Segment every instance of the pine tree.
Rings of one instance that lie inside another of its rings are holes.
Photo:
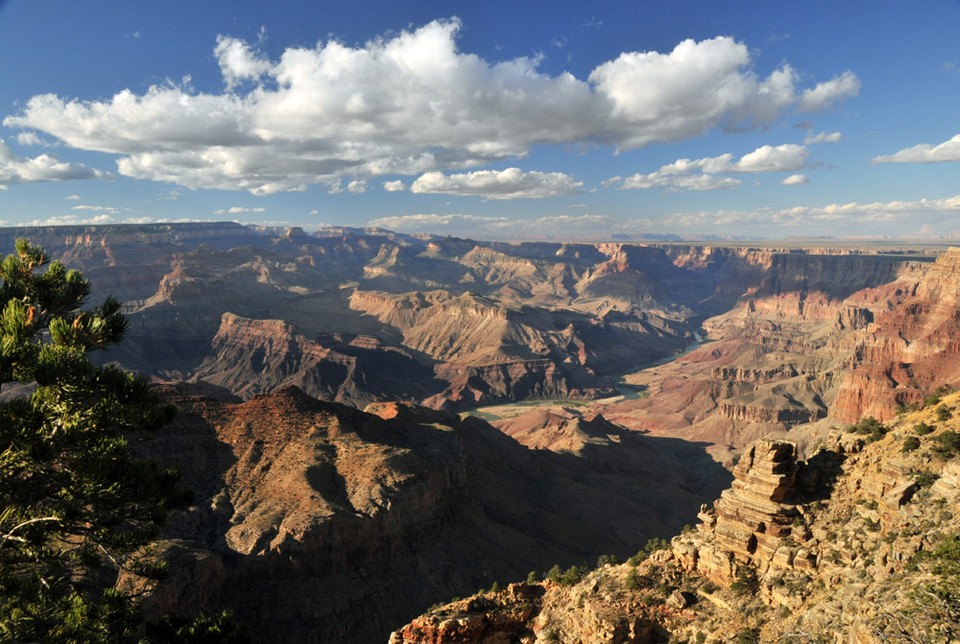
[[[120,341],[127,327],[117,300],[110,298],[88,311],[82,308],[90,293],[90,284],[81,274],[47,258],[43,250],[21,239],[0,265],[0,395],[0,462],[0,640],[114,642],[133,639],[139,624],[135,598],[116,589],[117,578],[123,573],[150,575],[159,571],[147,565],[142,546],[155,536],[168,510],[185,500],[176,485],[176,473],[131,458],[127,452],[128,436],[163,425],[173,415],[148,389],[146,382],[116,367],[94,365],[87,354]]]

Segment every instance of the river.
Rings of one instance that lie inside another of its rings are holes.
[[[559,405],[571,407],[606,405],[627,400],[637,399],[646,395],[644,388],[630,385],[623,381],[626,375],[667,364],[697,349],[706,341],[706,336],[699,332],[694,332],[694,341],[682,350],[670,356],[642,363],[624,371],[617,377],[616,388],[619,394],[611,397],[588,400],[582,400],[565,398],[528,400],[510,403],[478,407],[467,411],[461,414],[474,416],[490,421],[513,417],[543,407],[554,407]]]

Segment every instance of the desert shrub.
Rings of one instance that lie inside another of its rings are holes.
[[[760,583],[755,571],[751,568],[739,568],[736,578],[730,589],[738,595],[754,595],[759,591]]]
[[[936,392],[924,396],[923,403],[923,407],[931,407],[940,403],[941,399],[941,395]]]
[[[760,642],[760,633],[758,628],[744,628],[738,632],[734,641],[738,644],[756,644]]]
[[[560,583],[566,586],[571,586],[580,581],[586,571],[584,568],[573,565],[561,574],[559,578]]]
[[[914,481],[922,488],[931,486],[935,481],[939,479],[939,475],[928,471],[919,471],[914,474]]]
[[[556,564],[548,570],[546,574],[545,579],[556,583],[560,583],[561,571],[560,566]]]
[[[943,458],[953,458],[960,450],[960,433],[952,430],[947,430],[938,435],[933,438],[933,442],[932,451]]]
[[[898,407],[898,413],[906,413],[918,411],[921,407],[920,403],[914,402],[903,404]]]
[[[147,624],[146,629],[147,639],[140,642],[163,642],[169,644],[198,644],[208,642],[219,642],[237,644],[245,644],[254,642],[254,638],[245,625],[237,621],[230,611],[224,611],[216,615],[202,614],[195,618],[188,618],[172,616],[166,616],[161,621]]]
[[[603,554],[598,558],[597,563],[598,568],[602,567],[607,564],[614,565],[618,564],[619,560],[617,556],[612,554]]]
[[[847,433],[855,433],[859,435],[866,435],[869,441],[875,441],[887,434],[888,428],[877,420],[875,417],[869,416],[861,419],[858,423],[847,428]]]
[[[908,436],[904,441],[901,450],[904,453],[908,453],[914,451],[919,448],[920,444],[919,439],[915,436]]]
[[[632,566],[635,566],[648,558],[650,554],[659,550],[667,549],[669,546],[669,542],[663,538],[651,538],[646,543],[642,549],[628,559],[627,563]]]
[[[952,417],[952,411],[946,406],[941,404],[936,408],[935,413],[936,416],[939,421],[946,421]]]
[[[932,557],[935,563],[932,571],[936,574],[943,575],[945,574],[956,575],[960,574],[960,535],[950,535],[941,541],[932,553]]]
[[[648,555],[645,551],[641,550],[634,555],[627,559],[627,563],[631,566],[636,566],[643,561],[647,559]]]
[[[926,435],[932,433],[936,429],[932,426],[924,422],[919,422],[914,427],[914,433],[920,436]]]

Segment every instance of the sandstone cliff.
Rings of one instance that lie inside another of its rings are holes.
[[[888,355],[866,359],[865,347],[874,345],[879,319],[903,311],[903,291],[937,265],[868,255],[823,255],[740,250],[758,279],[731,310],[703,321],[707,340],[697,349],[670,363],[625,376],[625,382],[644,391],[645,396],[604,407],[604,415],[627,427],[715,443],[714,455],[720,460],[729,460],[737,450],[774,431],[781,432],[834,415],[845,421],[853,419],[844,383],[852,364],[869,363],[879,368],[897,361]],[[933,387],[918,380],[902,389],[919,398]],[[701,261],[698,254],[688,250],[676,259],[687,264]],[[882,395],[882,384],[866,398]]]
[[[951,248],[917,279],[897,282],[888,286],[889,297],[896,305],[879,312],[865,335],[855,347],[837,397],[835,416],[849,422],[862,415],[871,415],[884,419],[892,417],[900,405],[917,402],[940,385],[952,385],[960,380],[960,299],[960,249]]]

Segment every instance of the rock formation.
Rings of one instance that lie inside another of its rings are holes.
[[[960,466],[960,421],[938,410],[958,411],[960,394],[950,394],[936,405],[897,419],[869,435],[839,431],[831,434],[821,450],[805,461],[798,460],[795,444],[764,439],[749,448],[734,469],[735,482],[712,507],[704,506],[698,528],[676,536],[668,546],[619,565],[605,564],[573,583],[541,582],[522,586],[531,614],[519,623],[515,595],[488,592],[443,606],[396,630],[391,641],[397,644],[418,642],[499,641],[495,626],[501,614],[514,616],[508,627],[511,641],[618,642],[696,641],[710,643],[737,641],[807,641],[875,643],[894,641],[953,641],[960,633],[960,549],[956,546],[960,522],[960,500],[957,495]],[[483,639],[456,639],[447,635],[453,624],[484,623]],[[919,424],[933,429],[916,431]]]

